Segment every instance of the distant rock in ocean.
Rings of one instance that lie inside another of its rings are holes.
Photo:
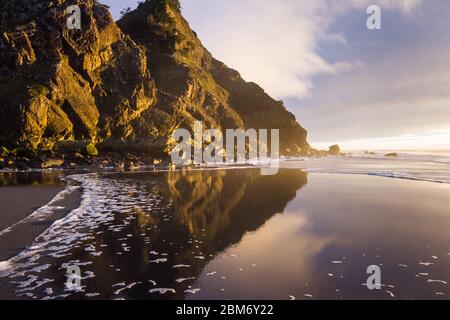
[[[397,157],[400,155],[397,153],[388,153],[384,155],[387,157]]]
[[[331,155],[339,155],[341,152],[340,146],[338,145],[333,145],[329,147],[328,153]]]

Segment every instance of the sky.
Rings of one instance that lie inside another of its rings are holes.
[[[308,131],[310,143],[317,148],[324,148],[337,142],[345,150],[358,149],[450,149],[450,0],[339,0],[181,0],[183,14],[208,50],[217,58],[240,72],[245,80],[256,82],[268,93],[276,99],[283,100],[288,108]],[[369,16],[366,10],[372,3],[381,7],[381,30],[369,30],[365,22]],[[102,0],[110,6],[114,16],[118,19],[121,8],[136,6],[136,0]]]

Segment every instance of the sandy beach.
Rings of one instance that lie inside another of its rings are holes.
[[[58,193],[64,189],[64,187],[54,186],[34,186],[25,185],[19,186],[0,187],[0,201],[2,205],[0,208],[0,231],[23,219],[31,213],[44,205],[54,198]]]
[[[20,252],[55,221],[63,216],[79,205],[80,192],[73,192],[69,196],[54,203],[53,205],[61,208],[47,217],[34,221],[25,219],[31,214],[51,201],[60,192],[64,190],[64,186],[44,185],[26,185],[0,187],[0,226],[0,260],[6,260],[14,256]],[[13,226],[12,230],[7,229]]]

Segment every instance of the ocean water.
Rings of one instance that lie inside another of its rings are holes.
[[[164,172],[108,173],[75,174],[65,177],[67,186],[58,199],[75,190],[83,190],[80,206],[52,225],[19,254],[0,263],[0,298],[7,299],[359,299],[449,299],[450,263],[450,192],[448,165],[428,159],[368,159],[354,157],[283,161],[278,175],[262,177],[258,168],[188,170]],[[366,286],[369,265],[378,265],[381,271],[381,290],[371,290]],[[81,273],[80,286],[74,290],[66,287],[68,267],[79,266]],[[28,221],[51,213],[51,203],[30,215]],[[16,225],[1,231],[0,236],[15,232]]]
[[[311,172],[354,174],[363,174],[396,178],[444,183],[450,183],[450,152],[444,151],[431,153],[425,152],[403,152],[398,153],[398,157],[388,157],[384,156],[391,151],[379,151],[374,154],[366,154],[363,152],[356,152],[351,155],[343,157],[329,157],[314,159],[307,158],[295,159],[291,159],[285,162],[281,162],[281,166],[285,168],[301,168]]]

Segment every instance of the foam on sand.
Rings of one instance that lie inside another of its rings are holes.
[[[153,288],[155,289],[151,289],[150,288],[149,293],[155,293],[162,294],[171,293],[175,294],[176,292],[176,290],[172,288]]]

